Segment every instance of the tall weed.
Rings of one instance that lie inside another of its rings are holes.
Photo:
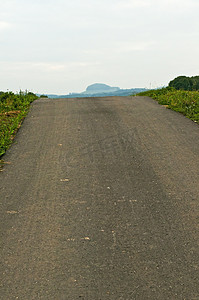
[[[0,92],[0,157],[4,154],[9,147],[22,121],[26,115],[29,109],[30,105],[30,103],[34,101],[37,97],[35,94],[26,92],[24,94],[21,90],[19,94],[15,94],[11,92],[5,92],[7,93]]]
[[[198,123],[199,125],[199,91],[191,91],[177,90],[173,88],[169,87],[165,88],[155,90],[151,90],[141,93],[140,93],[136,95],[144,96],[148,96],[158,101],[158,103],[163,105],[167,105],[167,107],[173,110],[181,113],[192,120]]]

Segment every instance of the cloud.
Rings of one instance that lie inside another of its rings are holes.
[[[73,91],[85,88],[87,83],[98,82],[109,82],[119,86],[142,86],[157,79],[163,82],[175,74],[199,69],[198,59],[199,43],[198,34],[199,20],[198,16],[199,0],[193,0],[76,0],[11,0],[1,2],[0,18],[1,50],[0,64],[1,74],[0,80],[2,88],[22,86],[26,88],[57,90],[58,93],[66,89]],[[132,75],[132,69],[136,69],[135,75]]]
[[[156,0],[122,0],[124,1],[119,1],[115,6],[116,10],[120,10],[137,9],[145,9],[151,8],[154,10],[163,10],[167,11],[167,9],[170,13],[173,12],[178,13],[178,11],[185,11],[188,9],[192,9],[195,7],[199,8],[199,5],[198,0],[188,0],[190,1],[184,0],[160,0],[162,1]],[[176,12],[175,9],[179,9]]]
[[[34,70],[46,72],[63,71],[69,70],[67,69],[71,68],[82,68],[90,66],[95,66],[101,64],[98,62],[89,62],[73,61],[61,64],[60,63],[44,62],[8,62],[0,61],[0,64],[1,68],[6,67],[8,71],[11,70],[16,70],[14,71],[21,70]]]
[[[140,42],[126,43],[120,44],[120,47],[118,44],[118,48],[116,52],[121,53],[125,53],[139,51],[144,51],[149,50],[157,43],[155,42],[149,42],[145,41],[147,42]]]
[[[124,1],[119,1],[116,5],[116,9],[122,9],[137,8],[148,7],[152,5],[152,1],[148,0],[149,1],[145,0],[128,0]]]
[[[12,24],[8,22],[2,21],[0,21],[0,30],[4,30],[12,27]]]
[[[82,68],[90,66],[100,64],[97,62],[92,63],[90,62],[84,62],[78,61],[80,62],[71,61],[73,62],[62,63],[64,64],[50,63],[23,63],[24,65],[29,67],[30,68],[35,68],[47,71],[62,71],[66,70],[70,68]]]
[[[115,59],[115,57],[125,54],[130,53],[128,54],[133,54],[137,52],[150,51],[148,50],[155,48],[153,47],[157,45],[157,42],[153,41],[142,41],[126,42],[114,41],[114,42],[110,44],[105,47],[103,46],[96,48],[91,49],[91,48],[84,50],[85,55],[90,57],[98,57],[100,60],[105,61]]]

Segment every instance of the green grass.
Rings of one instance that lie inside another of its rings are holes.
[[[28,111],[30,106],[30,103],[34,101],[38,97],[34,94],[25,92],[26,93],[20,92],[19,94],[15,94],[11,92],[5,92],[7,93],[0,92],[0,157],[4,154],[11,144],[14,137],[16,133]]]
[[[155,90],[151,90],[137,94],[137,95],[142,96],[148,96],[158,101],[159,104],[164,105],[173,110],[181,113],[190,119],[199,124],[199,91],[193,91],[175,90],[174,88],[166,87],[168,88],[164,88]]]

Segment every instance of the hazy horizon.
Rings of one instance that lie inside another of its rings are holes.
[[[92,94],[107,93],[112,92],[110,93],[121,91],[125,90],[124,91],[128,90],[130,91],[136,89],[134,90],[141,89],[143,88],[133,88],[125,89],[118,87],[114,87],[103,83],[94,83],[92,84],[87,86],[83,91],[77,92],[72,92],[65,94],[48,93],[42,93],[45,95],[53,95],[58,96],[58,95],[62,96],[64,95],[83,94],[81,95],[88,94]],[[106,91],[99,89],[101,90],[95,90],[91,92],[87,91],[88,88],[94,85],[97,85],[95,84],[100,85],[105,85],[112,89],[114,89],[115,90],[107,90],[109,91],[105,90]],[[43,95],[40,93],[35,93],[38,95]],[[117,91],[116,88],[118,89]]]
[[[10,0],[5,1],[0,0],[1,7],[0,14],[0,51],[1,55],[0,62],[0,90],[10,90],[14,91],[27,90],[37,93],[60,94],[78,93],[84,91],[88,85],[98,82],[107,84],[111,86],[118,86],[123,89],[136,88],[154,88],[167,85],[169,81],[180,75],[194,76],[199,74],[199,63],[198,59],[199,47],[199,20],[198,16],[199,8],[199,1],[195,0],[105,0],[75,0],[71,1],[67,0]]]

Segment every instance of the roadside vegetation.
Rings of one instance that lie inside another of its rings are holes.
[[[178,90],[172,87],[168,87],[164,88],[155,90],[148,90],[148,91],[137,94],[137,95],[144,96],[148,96],[158,101],[159,104],[164,105],[168,108],[181,113],[192,120],[198,123],[199,125],[199,91],[194,91]]]
[[[21,90],[19,94],[15,94],[11,92],[0,92],[0,157],[4,154],[11,144],[12,141],[23,120],[27,113],[29,109],[30,105],[30,103],[34,101],[37,97],[36,95],[30,92],[21,92]],[[1,164],[2,162],[0,160],[0,167],[1,169]]]

